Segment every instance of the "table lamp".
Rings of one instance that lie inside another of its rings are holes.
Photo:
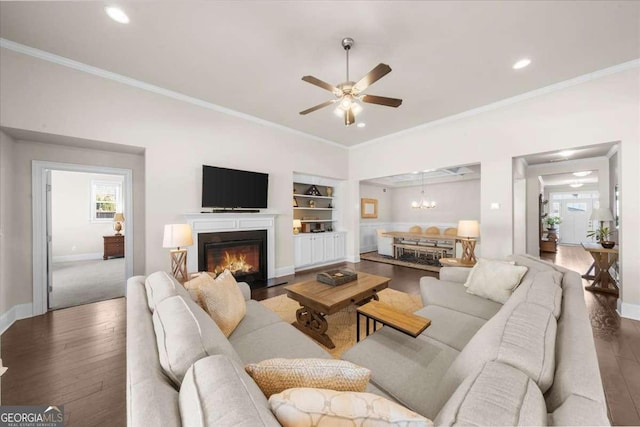
[[[180,281],[186,281],[188,277],[187,272],[187,253],[186,249],[181,249],[181,247],[189,246],[193,244],[192,231],[190,225],[186,224],[167,224],[164,228],[163,248],[177,248],[170,251],[171,259],[171,271],[175,278]]]
[[[475,264],[477,261],[474,253],[476,242],[476,238],[479,237],[479,223],[475,220],[462,220],[458,222],[457,233],[459,240],[461,241],[463,254],[462,253],[461,264]]]
[[[604,221],[613,221],[614,219],[610,209],[606,208],[598,208],[593,210],[590,219],[592,221],[600,221],[600,228],[604,227]]]
[[[115,235],[118,236],[122,235],[121,231],[122,229],[122,224],[124,221],[124,217],[123,213],[115,213],[114,218],[113,216],[114,225],[113,227],[116,232]]]
[[[294,219],[293,222],[293,233],[295,234],[299,234],[300,229],[302,226],[301,220],[297,219]]]

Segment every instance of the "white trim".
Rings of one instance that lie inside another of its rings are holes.
[[[277,267],[275,270],[275,277],[281,277],[289,275],[293,275],[295,272],[295,267],[292,265],[288,266],[282,267]]]
[[[350,146],[349,149],[359,148],[387,141],[394,138],[414,132],[432,128],[443,124],[452,122],[502,108],[514,104],[547,94],[558,91],[603,77],[613,74],[640,67],[640,59],[635,59],[630,61],[590,73],[544,87],[492,103],[488,104],[440,119],[409,128],[374,139]]]
[[[84,261],[91,260],[96,260],[103,259],[103,253],[86,253],[82,254],[71,255],[57,256],[53,256],[52,259],[53,263],[66,262]]]
[[[22,303],[24,304],[19,304],[12,307],[6,312],[0,315],[0,336],[16,321],[26,318],[32,317],[33,313],[32,314],[33,308],[31,303]]]
[[[348,147],[338,143],[282,125],[225,107],[197,98],[193,97],[112,72],[48,52],[8,40],[0,37],[0,47],[83,72],[160,95],[211,110],[226,114],[290,133],[311,139],[344,149],[348,149]]]
[[[640,305],[636,304],[625,303],[618,300],[618,309],[616,310],[620,316],[626,318],[640,321]]]
[[[123,188],[125,188],[125,202],[124,215],[127,220],[127,230],[129,235],[134,236],[133,205],[133,191],[132,170],[118,168],[32,160],[32,236],[33,258],[33,302],[32,308],[33,315],[45,314],[48,309],[47,268],[46,203],[46,170],[57,170],[104,174],[112,174],[124,176]],[[133,239],[125,239],[125,278],[133,277],[134,248]]]
[[[616,144],[612,146],[606,154],[606,157],[609,159],[615,154],[618,152],[619,146],[620,145]]]
[[[341,259],[337,259],[321,263],[307,265],[295,268],[295,272],[301,272],[306,270],[315,269],[321,267],[337,264],[339,264],[347,261],[347,258],[339,258]]]

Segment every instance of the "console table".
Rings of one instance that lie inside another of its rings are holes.
[[[618,246],[611,249],[604,248],[598,243],[583,242],[581,244],[584,249],[590,253],[594,261],[587,272],[581,278],[593,281],[591,285],[584,288],[591,291],[611,293],[618,296],[619,291],[615,280],[608,271],[614,265],[618,258]],[[595,274],[590,274],[593,269]]]
[[[110,257],[124,257],[125,253],[124,244],[124,235],[110,235],[108,236],[103,236],[103,249],[104,247],[103,259],[106,260]]]

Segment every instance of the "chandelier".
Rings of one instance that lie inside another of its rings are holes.
[[[419,201],[413,201],[411,205],[412,208],[417,209],[430,209],[435,208],[437,204],[434,200],[429,200],[425,198],[424,185],[424,173],[423,171],[422,176],[421,196]]]

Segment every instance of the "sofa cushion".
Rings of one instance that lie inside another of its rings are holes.
[[[254,300],[245,301],[246,307],[246,313],[243,319],[232,333],[229,338],[237,338],[251,332],[256,331],[272,324],[284,322],[276,313],[275,313],[267,308],[262,304]]]
[[[549,425],[566,426],[585,426],[589,425],[596,426],[607,426],[611,424],[607,416],[607,409],[603,402],[589,399],[583,396],[572,394],[563,402],[564,403],[549,415]]]
[[[463,283],[443,281],[432,277],[425,276],[420,279],[420,290],[424,306],[433,305],[444,307],[488,320],[492,318],[501,308],[502,304],[474,295],[467,293]]]
[[[442,409],[435,420],[435,424],[439,426],[465,425],[486,426],[492,425],[501,426],[542,426],[547,424],[547,413],[544,399],[540,390],[535,383],[524,373],[508,365],[496,362],[487,362],[480,370],[466,378],[460,385]]]
[[[553,312],[555,318],[558,319],[561,313],[562,299],[562,285],[563,273],[556,271],[535,271],[525,277],[522,283],[514,292],[511,298],[505,304],[505,306],[510,305],[514,306],[522,302],[527,302],[543,306]]]
[[[157,304],[166,298],[177,295],[188,296],[188,291],[167,273],[163,271],[158,271],[148,276],[145,281],[145,288],[147,296],[147,303],[150,311],[153,312]]]
[[[275,358],[305,358],[309,357],[318,358],[331,358],[331,355],[321,348],[317,343],[288,323],[282,322],[278,322],[240,336],[230,335],[229,341],[244,363],[255,363],[263,360]]]
[[[425,317],[431,320],[431,325],[421,334],[443,343],[459,351],[461,351],[469,341],[486,322],[487,320],[447,308],[434,305],[430,305],[416,311],[415,314]]]
[[[254,380],[267,398],[274,394],[279,393],[287,389],[300,387],[315,388],[322,388],[341,391],[365,392],[371,373],[368,369],[343,360],[310,358],[294,359],[275,358],[266,360],[255,364],[247,364],[244,369]]]
[[[229,270],[225,270],[224,272],[217,276],[213,282],[204,282],[199,288],[199,296],[200,304],[209,314],[219,327],[227,338],[242,320],[246,313],[246,309],[245,300],[242,293],[238,287],[235,279]]]
[[[434,418],[439,409],[435,398],[440,381],[458,355],[458,351],[439,342],[423,336],[414,338],[387,327],[383,327],[348,350],[342,355],[342,359],[347,360],[370,369],[372,373],[371,382],[404,406],[428,418]]]
[[[467,292],[503,304],[508,300],[514,290],[520,283],[524,275],[527,271],[527,267],[513,265],[508,262],[495,260],[479,259],[477,263],[473,268],[468,277],[464,285],[467,289]]]
[[[293,388],[272,396],[269,401],[272,410],[280,423],[285,427],[313,427],[354,426],[358,425],[367,426],[396,426],[429,427],[433,425],[431,421],[395,403],[377,395],[367,393],[347,392],[314,388]]]
[[[465,283],[471,271],[471,268],[465,267],[442,267],[439,272],[439,279],[445,281],[455,282],[460,283]]]
[[[203,310],[192,302],[188,304],[182,296],[173,296],[166,299],[157,304],[153,316],[153,321],[160,363],[165,373],[175,384],[179,386],[185,373],[192,364],[203,357],[219,354],[225,355],[236,361],[241,362],[237,354],[229,342],[216,325]]]
[[[465,347],[448,371],[443,379],[438,395],[440,404],[444,403],[465,378],[481,368],[486,362],[496,361],[508,364],[524,372],[536,382],[544,394],[553,383],[555,362],[556,320],[551,311],[541,306],[524,302],[511,309],[506,307],[484,325]]]
[[[193,427],[218,426],[244,426],[248,427],[259,426],[279,426],[278,422],[270,411],[265,397],[255,384],[239,366],[227,357],[219,355],[204,358],[198,361],[189,368],[184,377],[179,396],[180,412],[183,425]]]

